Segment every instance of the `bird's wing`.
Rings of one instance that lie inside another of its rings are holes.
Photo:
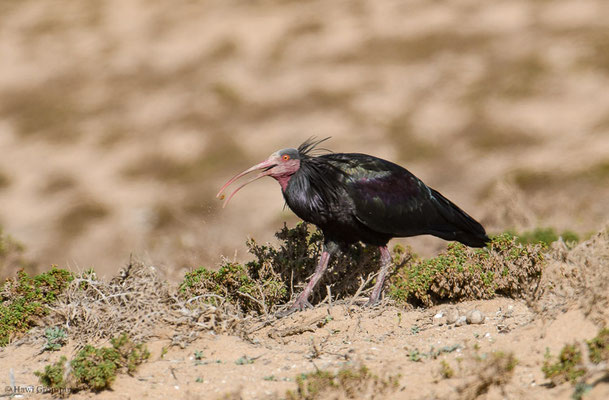
[[[429,219],[437,218],[437,212],[433,204],[433,192],[421,180],[405,169],[391,162],[367,155],[349,154],[336,164],[345,172],[343,184],[355,207],[355,217],[362,223],[377,232],[396,236],[407,236],[418,234],[429,226]]]

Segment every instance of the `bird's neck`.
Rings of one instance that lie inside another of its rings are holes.
[[[286,189],[289,181],[292,176],[293,175],[283,175],[281,176],[275,176],[274,178],[277,180],[281,187],[283,192],[285,192]]]

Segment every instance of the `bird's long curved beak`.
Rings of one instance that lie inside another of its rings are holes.
[[[269,170],[273,167],[278,164],[272,159],[268,159],[236,175],[223,185],[216,197],[222,199],[224,198],[223,192],[227,187],[240,178],[249,173],[254,171],[261,170],[265,170],[258,175],[242,184],[229,195],[226,199],[223,204],[223,209],[227,205],[233,196],[241,189],[245,186],[261,178],[272,174],[273,173]]]

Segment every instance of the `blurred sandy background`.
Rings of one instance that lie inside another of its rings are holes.
[[[26,245],[26,255],[44,270],[51,264],[112,274],[133,255],[162,267],[172,277],[179,277],[187,268],[218,263],[222,255],[247,259],[244,241],[251,234],[263,243],[284,223],[298,220],[284,205],[279,186],[270,178],[245,188],[224,211],[214,196],[224,181],[280,148],[295,147],[309,136],[332,137],[326,147],[338,152],[365,152],[397,161],[483,222],[490,232],[546,226],[586,233],[606,225],[609,203],[609,1],[604,0],[314,1],[263,0],[153,1],[20,1],[4,0],[0,2],[0,227]],[[422,254],[433,254],[445,245],[440,239],[420,238],[406,241]]]

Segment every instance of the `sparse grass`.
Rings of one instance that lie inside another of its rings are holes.
[[[92,270],[84,272],[74,277],[53,308],[47,319],[48,324],[60,324],[69,328],[70,337],[80,346],[97,340],[106,340],[119,334],[126,333],[134,340],[143,341],[156,334],[159,327],[164,324],[172,327],[172,344],[184,344],[196,339],[200,332],[239,332],[245,319],[243,315],[238,313],[234,306],[228,303],[212,307],[203,297],[190,298],[178,292],[165,281],[160,280],[156,269],[137,262],[131,262],[110,281],[100,280]]]
[[[105,347],[97,348],[91,345],[86,345],[69,363],[69,370],[65,366],[67,359],[63,355],[57,363],[46,366],[44,371],[36,371],[35,375],[39,377],[41,384],[53,389],[64,389],[71,393],[82,390],[88,390],[96,392],[110,388],[118,373],[123,371],[131,375],[136,371],[137,367],[148,359],[150,355],[145,345],[133,343],[125,333],[111,340],[112,347]]]
[[[541,246],[525,245],[520,244],[508,233],[493,238],[487,249],[471,249],[459,243],[450,243],[446,251],[434,258],[426,259],[415,257],[413,261],[397,271],[390,281],[389,295],[399,302],[430,306],[441,302],[491,298],[498,294],[514,297],[530,297],[536,295],[544,263]]]
[[[32,328],[40,318],[48,314],[47,306],[56,301],[58,296],[65,290],[74,277],[70,272],[52,267],[50,271],[32,277],[23,271],[19,271],[16,278],[10,279],[3,284],[0,291],[0,346],[6,346],[11,340]]]
[[[398,388],[399,375],[386,378],[381,378],[371,373],[369,369],[365,366],[360,366],[358,369],[351,366],[346,366],[335,373],[324,370],[318,370],[315,372],[307,374],[302,374],[296,378],[297,387],[297,391],[289,391],[285,394],[288,400],[310,400],[330,398],[353,399],[361,399],[378,398],[378,396],[388,395],[396,391]]]

